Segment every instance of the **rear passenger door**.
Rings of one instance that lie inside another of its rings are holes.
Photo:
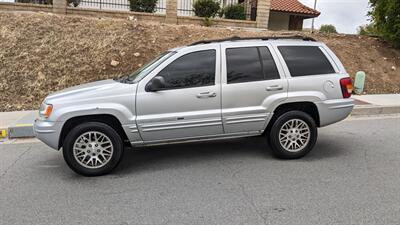
[[[267,110],[268,104],[268,98],[285,99],[287,95],[287,82],[283,76],[283,69],[275,62],[278,60],[276,54],[268,44],[259,44],[251,43],[242,48],[243,42],[221,44],[222,66],[222,80],[221,84],[222,94],[222,112],[223,124],[225,133],[232,134],[239,133],[260,132],[264,130],[266,122],[271,113]]]

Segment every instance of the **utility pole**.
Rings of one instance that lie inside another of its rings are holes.
[[[311,33],[314,33],[314,26],[315,16],[314,18],[313,16],[312,21]],[[316,10],[317,0],[314,0],[314,10]]]

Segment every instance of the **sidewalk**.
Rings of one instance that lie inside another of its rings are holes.
[[[354,116],[367,116],[372,115],[395,114],[400,114],[400,94],[384,94],[382,95],[353,95],[352,98],[355,99],[355,103],[356,105],[351,115]],[[34,137],[33,128],[34,119],[37,118],[38,112],[36,111],[17,111],[15,112],[0,112],[0,140],[6,138],[19,138]]]
[[[380,94],[378,95],[353,95],[352,97],[355,101],[356,105],[352,113],[352,116],[374,115],[387,114],[400,114],[400,94]]]

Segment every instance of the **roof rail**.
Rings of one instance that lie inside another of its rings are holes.
[[[278,36],[250,37],[244,37],[242,38],[238,36],[233,36],[229,38],[222,39],[206,40],[198,41],[191,44],[188,46],[192,46],[201,44],[205,44],[223,42],[230,41],[249,40],[270,40],[289,39],[294,39],[306,41],[316,41],[314,38],[305,36],[297,35],[293,35],[291,36]]]

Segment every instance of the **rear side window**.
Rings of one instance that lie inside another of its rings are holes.
[[[279,79],[280,77],[273,59],[270,52],[267,47],[244,47],[242,48],[230,48],[226,49],[227,76],[227,83],[238,83],[265,80],[275,79]]]
[[[205,50],[187,54],[182,56],[171,63],[162,70],[157,76],[161,76],[165,79],[166,87],[163,89],[173,89],[186,88],[215,85],[215,76],[216,54],[216,50]]]
[[[278,48],[282,55],[287,65],[289,70],[292,77],[312,75],[331,74],[336,72],[329,61],[318,46],[279,46]]]

